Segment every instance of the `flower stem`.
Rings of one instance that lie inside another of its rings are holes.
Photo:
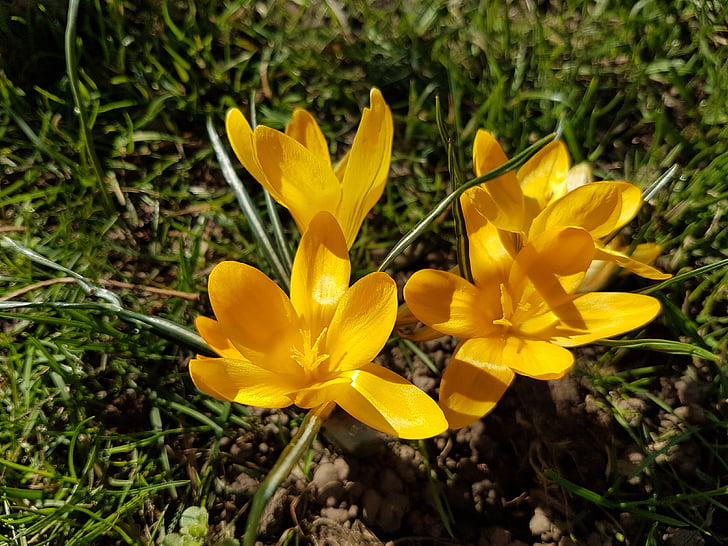
[[[254,546],[257,536],[258,525],[264,508],[278,487],[290,474],[294,467],[301,459],[315,438],[322,425],[335,406],[335,403],[331,402],[310,410],[302,422],[296,434],[284,449],[277,461],[266,477],[253,497],[243,540],[243,546]]]

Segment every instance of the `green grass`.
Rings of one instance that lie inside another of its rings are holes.
[[[470,173],[470,144],[478,127],[494,131],[510,156],[557,129],[576,161],[590,160],[598,177],[630,180],[644,187],[674,163],[679,166],[679,180],[656,196],[635,224],[640,237],[662,243],[668,255],[660,264],[672,272],[716,262],[728,248],[725,203],[728,196],[728,46],[727,8],[720,2],[583,2],[392,2],[375,9],[366,2],[224,2],[181,0],[82,2],[78,13],[76,46],[81,102],[91,140],[81,130],[66,69],[63,44],[67,9],[63,2],[42,1],[0,4],[0,233],[89,279],[128,283],[138,288],[113,288],[127,309],[191,325],[195,315],[211,313],[204,299],[207,272],[221,259],[237,259],[267,267],[232,193],[223,181],[204,128],[209,115],[222,135],[224,111],[233,105],[249,110],[253,98],[259,122],[281,129],[296,105],[314,111],[337,156],[347,148],[371,86],[380,86],[396,117],[393,168],[386,192],[368,226],[375,228],[352,249],[358,273],[377,268],[376,260],[448,192],[446,157],[435,124],[435,96],[439,94],[465,170]],[[140,543],[173,530],[185,507],[215,502],[215,478],[226,470],[219,438],[260,424],[242,408],[212,400],[194,390],[184,364],[192,352],[112,313],[98,310],[37,308],[0,313],[0,543],[34,544]],[[728,384],[725,358],[716,364],[659,355],[655,363],[616,373],[592,362],[586,366],[596,400],[610,410],[644,459],[635,472],[665,496],[632,500],[629,486],[615,474],[609,492],[583,492],[590,484],[560,483],[565,490],[613,513],[630,512],[641,522],[632,543],[654,542],[673,518],[708,535],[728,531],[711,523],[726,517],[725,494],[728,472],[725,438]],[[727,349],[726,269],[664,290],[660,336],[692,342],[723,356]],[[616,399],[642,396],[652,411],[665,410],[654,397],[656,374],[677,377],[697,371],[709,390],[706,421],[663,439],[658,424],[631,425]],[[64,276],[0,246],[0,296]],[[707,471],[690,484],[651,448],[660,440],[662,449],[694,442],[712,455]],[[54,281],[15,298],[41,302],[96,302],[73,283]],[[448,248],[453,242],[452,221],[436,224],[422,240],[427,248]],[[174,457],[186,441],[195,447],[199,465]],[[98,187],[119,188],[106,200]],[[188,293],[191,299],[145,288]],[[95,170],[92,155],[98,156],[102,177]]]

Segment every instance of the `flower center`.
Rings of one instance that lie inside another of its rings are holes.
[[[292,359],[298,363],[307,374],[314,372],[322,362],[329,358],[329,354],[318,351],[327,331],[327,328],[323,328],[314,342],[311,342],[311,334],[310,330],[302,329],[300,331],[304,346],[300,349],[294,346],[292,347],[290,355]]]
[[[519,325],[524,319],[530,315],[531,305],[529,302],[519,302],[514,305],[513,298],[502,282],[500,285],[500,299],[502,311],[502,317],[493,321],[493,324],[502,326],[507,329],[517,329]]]

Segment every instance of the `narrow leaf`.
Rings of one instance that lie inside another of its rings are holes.
[[[279,281],[288,291],[290,279],[290,270],[285,267],[285,260],[280,257],[274,245],[271,241],[260,217],[247,191],[235,172],[231,161],[216,132],[212,123],[212,119],[208,117],[206,127],[211,143],[217,157],[224,177],[236,195],[239,204],[248,222],[261,250],[273,269]]]
[[[660,339],[611,340],[605,340],[594,341],[595,344],[611,347],[647,350],[651,350],[661,352],[694,356],[708,360],[714,361],[718,361],[719,357],[704,349],[687,343]]]

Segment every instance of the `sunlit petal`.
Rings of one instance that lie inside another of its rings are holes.
[[[491,197],[480,187],[475,187],[464,195],[461,200],[462,209],[469,241],[469,258],[474,281],[479,286],[497,285],[505,281],[516,253],[514,240],[517,235],[499,230],[496,225],[488,221],[479,204]]]
[[[647,264],[637,260],[617,250],[608,249],[600,245],[595,250],[594,259],[598,259],[611,261],[624,268],[642,277],[654,280],[664,280],[673,276],[670,274],[664,273],[653,267]]]
[[[335,401],[348,413],[363,423],[377,430],[406,439],[418,439],[432,437],[445,431],[448,425],[438,405],[425,393],[397,374],[379,365],[368,363],[360,369],[348,372],[351,382],[339,386]]]
[[[544,300],[552,308],[569,300],[571,295],[577,290],[592,259],[593,251],[593,240],[587,232],[579,228],[557,228],[539,235],[523,248],[517,256],[509,277],[508,290],[514,301],[531,301],[532,292],[531,286],[538,290],[538,297]]]
[[[503,351],[503,358],[510,368],[517,373],[541,380],[556,379],[563,377],[573,365],[574,357],[568,350],[547,341],[522,338],[512,336],[507,338]]]
[[[315,339],[330,322],[339,301],[349,287],[350,265],[347,247],[340,227],[332,215],[326,212],[321,212],[314,217],[302,237],[295,257],[291,277],[291,301],[300,318]]]
[[[491,304],[490,308],[486,307],[485,299],[478,288],[459,276],[446,272],[428,269],[418,271],[409,279],[404,288],[404,297],[410,309],[421,322],[445,334],[468,338],[485,335],[493,328],[492,321],[501,316],[500,305]],[[486,288],[498,295],[499,287],[493,286]],[[491,298],[491,302],[497,302],[498,298]]]
[[[649,296],[637,294],[594,292],[577,296],[568,307],[553,310],[559,317],[570,325],[580,324],[587,333],[560,337],[556,331],[551,339],[560,345],[569,347],[590,343],[596,340],[610,337],[624,333],[644,325],[651,321],[659,314],[661,307],[659,300]]]
[[[651,264],[661,255],[664,250],[662,246],[656,243],[650,243],[642,243],[637,245],[630,256],[633,259],[646,264]],[[627,248],[626,246],[618,250],[624,252]]]
[[[348,165],[348,160],[350,156],[350,150],[348,150],[340,160],[336,164],[334,167],[334,172],[338,180],[342,181]]]
[[[239,351],[233,345],[224,333],[220,325],[216,320],[201,316],[195,319],[195,326],[200,335],[205,341],[220,357],[237,358],[243,358]]]
[[[293,336],[298,333],[298,321],[294,310],[288,298],[278,285],[258,270],[250,266],[237,262],[227,261],[219,264],[214,268],[209,278],[209,294],[211,303],[219,324],[224,334],[244,357],[259,364],[267,363],[280,370],[284,371],[294,364],[288,356]]]
[[[498,338],[477,338],[464,341],[457,347],[443,373],[440,390],[439,403],[451,428],[456,429],[464,427],[481,418],[493,409],[513,380],[514,373],[503,360],[504,339]]]
[[[341,196],[340,183],[332,171],[328,162],[323,160],[294,139],[280,132],[260,125],[254,132],[253,139],[255,152],[261,168],[265,172],[266,181],[260,181],[264,186],[279,203],[288,208],[301,231],[305,231],[312,217],[319,211],[327,211],[335,215]]]
[[[226,132],[233,150],[245,169],[261,184],[265,184],[265,175],[259,166],[253,145],[253,131],[249,124],[240,110],[236,109],[232,109],[227,112],[226,119]]]
[[[596,182],[574,189],[559,199],[551,202],[534,220],[530,228],[529,238],[533,238],[538,234],[557,227],[568,226],[580,227],[586,230],[596,239],[604,237],[612,232],[618,224],[622,207],[621,188],[617,183],[607,182]]]
[[[331,371],[342,371],[357,368],[375,358],[387,341],[393,329],[397,313],[397,291],[396,284],[390,276],[382,272],[376,272],[365,276],[348,289],[341,299],[331,322],[327,337],[326,349],[330,355]]]
[[[516,175],[512,170],[503,175],[482,184],[481,188],[491,197],[490,205],[486,211],[488,219],[501,229],[509,231],[519,232],[524,229],[524,201],[523,194]],[[488,132],[484,130],[479,130],[476,135],[473,148],[473,154],[474,168],[476,176],[481,176],[507,162],[508,158],[494,137]]]
[[[337,376],[331,376],[323,381],[310,384],[292,394],[293,402],[296,406],[306,409],[310,408],[314,408],[335,400],[340,395],[342,388],[351,383],[351,378],[347,375],[341,375]]]
[[[323,162],[327,164],[330,169],[331,165],[330,154],[326,140],[319,126],[311,114],[301,108],[294,110],[291,121],[286,127],[285,134],[299,142]]]
[[[551,201],[560,197],[566,193],[567,189],[569,162],[568,150],[562,141],[553,141],[540,150],[523,165],[517,174],[526,202],[526,213],[528,218],[533,218]]]
[[[588,163],[583,162],[573,166],[568,170],[566,186],[568,192],[576,188],[592,182],[593,180],[591,168]]]
[[[279,408],[286,407],[292,404],[292,400],[287,394],[300,388],[300,381],[294,376],[289,376],[273,370],[267,369],[242,359],[224,358],[206,358],[204,359],[192,359],[189,364],[189,371],[195,385],[199,390],[218,399],[236,402],[242,404],[268,408]]]
[[[346,160],[342,183],[342,199],[337,217],[343,229],[348,246],[352,244],[365,217],[381,196],[389,173],[393,134],[393,124],[391,112],[378,89],[372,89],[370,94],[371,108],[364,108],[361,121],[351,148]]]
[[[615,224],[617,228],[622,227],[635,217],[642,205],[642,193],[641,189],[634,185],[626,182],[610,182],[618,188],[621,193],[621,205],[620,216]]]

